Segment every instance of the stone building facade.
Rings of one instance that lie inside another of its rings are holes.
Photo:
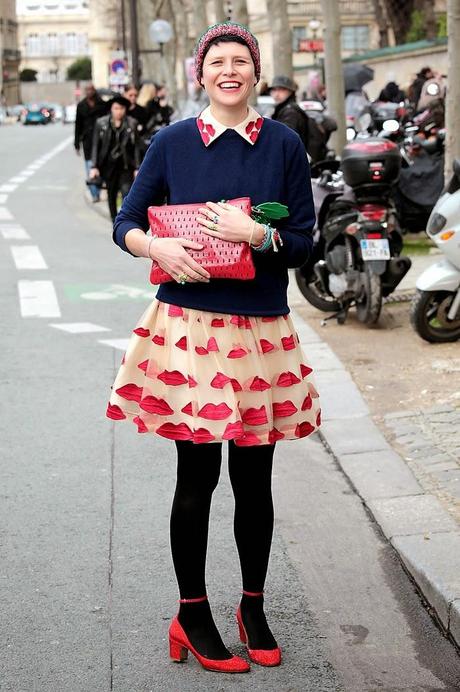
[[[19,70],[20,54],[18,48],[18,28],[16,14],[16,5],[15,0],[0,0],[0,105],[12,105],[16,104],[20,101],[19,90]]]
[[[78,58],[90,55],[89,34],[89,9],[87,0],[17,0],[17,11],[19,35],[19,46],[21,53],[21,69],[28,68],[37,70],[37,81],[42,82],[60,82],[65,80],[67,68]]]

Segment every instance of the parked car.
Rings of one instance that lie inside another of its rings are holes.
[[[39,124],[44,125],[48,124],[51,120],[51,114],[49,109],[45,105],[37,103],[31,103],[26,106],[22,117],[22,121],[24,125],[34,124],[35,125]]]

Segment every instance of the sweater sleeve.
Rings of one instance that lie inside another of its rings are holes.
[[[162,152],[162,139],[159,133],[155,138],[148,150],[133,184],[128,194],[124,200],[121,208],[114,221],[113,240],[122,250],[131,254],[125,243],[125,237],[128,231],[137,228],[148,231],[149,225],[147,211],[149,206],[163,204],[167,195],[167,186],[165,178],[164,158]]]
[[[313,245],[313,230],[315,223],[315,215],[311,185],[309,164],[305,149],[299,137],[290,137],[286,148],[285,167],[284,203],[288,206],[289,216],[277,222],[276,226],[280,233],[283,243],[279,253],[279,259],[284,261],[287,267],[299,267],[307,261]]]

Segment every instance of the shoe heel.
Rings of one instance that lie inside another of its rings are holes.
[[[170,652],[170,657],[173,661],[180,662],[187,660],[188,656],[188,649],[184,646],[178,642],[170,638],[169,642]]]
[[[237,619],[239,631],[240,641],[244,644],[248,643],[247,642],[247,636],[244,627],[240,618],[239,616]]]

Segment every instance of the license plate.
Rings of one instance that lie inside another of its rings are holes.
[[[386,260],[390,259],[390,251],[388,239],[361,239],[360,241],[362,257],[364,261],[381,260]]]

